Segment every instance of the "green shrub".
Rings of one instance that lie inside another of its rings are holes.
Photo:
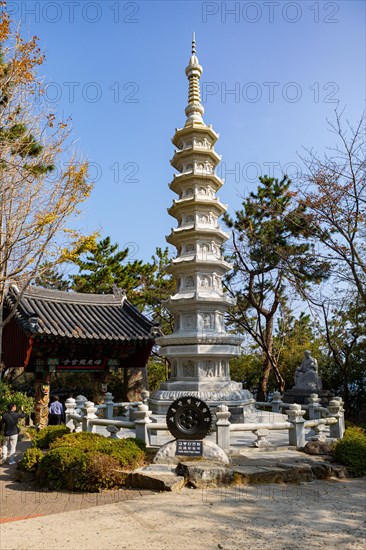
[[[159,389],[161,383],[166,381],[168,377],[168,374],[166,365],[163,361],[155,360],[150,359],[147,365],[148,385],[151,392],[155,390]]]
[[[11,385],[5,382],[0,381],[0,415],[4,414],[7,410],[7,406],[11,403],[15,403],[18,410],[22,408],[28,417],[34,409],[34,399],[21,392],[14,390]]]
[[[52,449],[60,447],[76,447],[85,451],[91,450],[93,448],[98,446],[98,442],[102,443],[105,440],[109,441],[103,435],[89,432],[80,432],[74,433],[61,434],[61,437],[55,440],[50,443],[50,448]]]
[[[145,444],[140,440],[136,440],[132,438],[120,439],[117,440],[105,437],[99,434],[84,432],[68,434],[56,439],[50,446],[51,449],[66,447],[77,448],[86,452],[101,453],[109,455],[118,460],[120,467],[125,468],[134,468],[142,464],[145,459]]]
[[[37,479],[42,484],[45,482],[51,483],[55,489],[67,488],[71,491],[75,485],[75,481],[78,477],[83,468],[85,461],[85,454],[82,450],[75,448],[61,447],[50,450],[41,460],[37,471]]]
[[[59,425],[57,426],[49,426],[43,429],[37,433],[34,437],[32,441],[32,446],[41,449],[48,449],[53,441],[58,438],[65,435],[70,433],[70,429],[63,425]]]
[[[366,433],[363,428],[354,426],[356,427],[350,427],[346,429],[344,438],[336,443],[334,450],[335,458],[340,462],[345,465],[350,473],[357,477],[366,475]]]
[[[132,438],[128,438],[126,439],[114,440],[115,444],[111,447],[110,451],[106,450],[105,452],[118,460],[121,467],[129,469],[135,468],[142,465],[144,463],[146,456],[144,443],[140,440],[136,440]]]
[[[122,485],[127,474],[121,471],[136,468],[144,463],[146,456],[144,442],[130,438],[117,440],[105,437],[99,434],[84,432],[78,433],[69,433],[59,437],[50,443],[50,450],[41,461],[37,474],[38,480],[42,483],[47,481],[52,484],[54,488],[67,488],[71,490],[96,491]]]
[[[122,486],[126,478],[127,474],[121,471],[119,463],[117,459],[106,454],[97,452],[95,453],[88,452],[85,456],[85,461],[74,484],[74,489],[79,490],[93,492],[98,491],[101,489],[110,489],[117,486]]]
[[[350,420],[345,420],[346,429],[347,428],[361,428],[366,434],[366,424],[358,422],[348,421]]]
[[[26,427],[21,427],[21,431],[20,433],[22,434],[27,438],[33,441],[34,439],[38,433],[38,431],[36,427],[34,426],[24,426]]]
[[[125,438],[124,441],[127,442],[133,442],[133,444],[138,446],[141,450],[146,451],[146,445],[141,439],[137,438]]]
[[[44,455],[41,449],[35,447],[31,447],[26,450],[19,464],[19,468],[24,471],[36,471],[38,464]]]

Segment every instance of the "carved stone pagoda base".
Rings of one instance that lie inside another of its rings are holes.
[[[161,415],[165,415],[172,401],[181,397],[188,396],[192,396],[200,399],[209,405],[214,414],[217,407],[222,404],[228,405],[231,415],[230,422],[239,422],[243,421],[243,408],[249,409],[253,409],[255,401],[251,393],[247,390],[242,389],[242,384],[231,381],[224,383],[218,383],[208,384],[193,382],[186,382],[180,381],[175,383],[169,382],[161,385],[159,390],[155,391],[149,401],[149,405],[154,414]]]

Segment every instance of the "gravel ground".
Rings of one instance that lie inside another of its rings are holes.
[[[102,548],[113,550],[129,549],[138,550],[240,550],[244,549],[259,550],[327,549],[365,549],[365,500],[366,478],[356,479],[318,481],[297,485],[259,485],[201,490],[185,489],[179,493],[143,494],[140,498],[24,520],[1,524],[0,550],[62,549],[95,550]]]

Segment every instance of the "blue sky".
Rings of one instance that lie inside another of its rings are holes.
[[[174,153],[171,141],[175,128],[184,125],[188,86],[184,71],[189,58],[192,31],[196,32],[198,56],[204,71],[201,81],[205,111],[204,120],[221,134],[215,150],[223,156],[223,166],[217,171],[227,180],[219,195],[231,212],[240,207],[240,196],[256,188],[257,175],[269,173],[280,178],[283,169],[292,174],[300,164],[298,153],[306,146],[321,151],[335,141],[327,129],[326,118],[333,119],[335,107],[346,108],[344,116],[355,123],[365,106],[365,4],[360,1],[282,1],[208,2],[192,1],[134,2],[107,0],[98,2],[57,0],[37,2],[8,2],[15,20],[21,20],[24,32],[38,35],[48,59],[41,69],[48,82],[47,97],[51,104],[58,102],[58,113],[72,116],[78,151],[92,163],[92,177],[97,180],[92,196],[83,206],[80,224],[86,233],[99,228],[103,236],[108,235],[123,248],[129,242],[132,255],[148,261],[157,246],[165,246],[165,237],[176,222],[166,212],[174,197],[168,186],[174,171],[169,162]]]

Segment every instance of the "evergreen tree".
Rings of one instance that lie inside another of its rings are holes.
[[[47,263],[40,267],[40,272],[38,276],[34,280],[35,285],[45,288],[53,290],[68,291],[70,287],[69,281],[65,279],[63,275],[51,264]]]
[[[170,296],[174,294],[176,285],[172,276],[169,272],[170,258],[169,260],[168,248],[162,249],[158,247],[155,254],[152,258],[153,269],[147,278],[145,284],[144,293],[146,304],[146,312],[154,321],[160,325],[163,334],[170,334],[173,330],[173,318],[167,306]]]
[[[265,176],[260,181],[257,191],[244,200],[242,210],[236,212],[234,220],[227,214],[224,222],[232,229],[233,247],[231,258],[234,268],[226,279],[229,292],[236,298],[237,306],[230,311],[230,321],[237,329],[249,333],[263,353],[263,363],[258,392],[258,400],[265,400],[266,396],[269,376],[272,370],[279,390],[283,392],[285,385],[274,349],[273,335],[275,318],[280,306],[286,305],[288,288],[301,293],[303,288],[313,283],[318,283],[326,277],[329,267],[327,263],[317,259],[308,240],[312,237],[310,230],[305,206],[294,202],[294,194],[290,189],[290,181],[285,175],[281,181]]]
[[[310,315],[302,312],[298,318],[294,316],[289,308],[285,306],[280,308],[279,316],[276,329],[274,333],[274,352],[287,388],[293,386],[295,370],[302,362],[305,350],[310,350],[313,356],[317,358],[320,370],[321,372],[325,362],[324,349],[324,341],[317,333],[317,328],[311,319]]]
[[[128,262],[129,249],[119,250],[117,244],[111,244],[110,236],[98,241],[92,250],[77,257],[73,261],[79,268],[79,273],[71,276],[71,290],[82,293],[111,294],[115,285],[125,291],[129,300],[135,305],[142,309],[146,303],[146,298],[144,294],[144,286],[146,279],[152,275],[154,268],[151,264],[146,264],[139,260]]]

